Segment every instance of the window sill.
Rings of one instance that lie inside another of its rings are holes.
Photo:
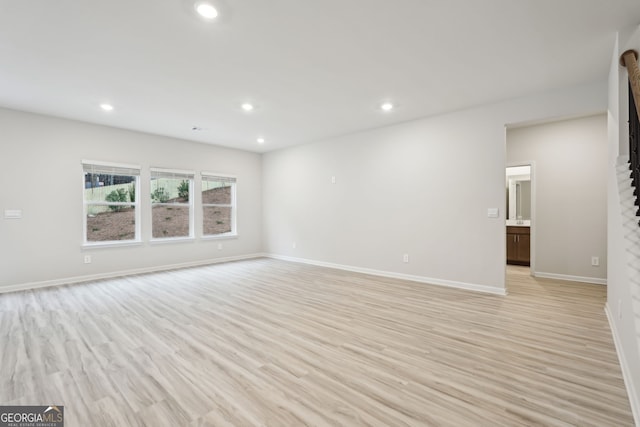
[[[109,242],[85,243],[81,245],[83,250],[95,249],[112,248],[116,247],[139,246],[143,245],[142,241],[136,240],[138,241],[125,241],[121,242],[117,241]]]
[[[226,233],[228,234],[215,235],[211,235],[203,236],[202,235],[201,240],[205,241],[208,240],[216,240],[233,239],[237,239],[239,234],[235,233]]]
[[[157,238],[153,239],[153,238],[148,242],[153,245],[158,244],[182,243],[194,242],[196,238],[192,237],[177,237],[173,238]]]

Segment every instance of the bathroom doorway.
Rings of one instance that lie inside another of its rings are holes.
[[[514,165],[506,167],[505,176],[506,208],[506,264],[513,265],[528,266],[532,268],[532,220],[534,207],[533,202],[533,178],[532,163]]]

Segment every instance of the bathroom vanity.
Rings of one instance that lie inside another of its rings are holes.
[[[507,253],[507,264],[525,265],[530,266],[530,226],[524,225],[507,225],[506,239]]]

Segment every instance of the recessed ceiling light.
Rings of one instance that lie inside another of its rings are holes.
[[[394,107],[394,105],[393,104],[389,102],[384,102],[386,103],[381,104],[380,108],[384,111],[389,112],[387,111],[391,111]]]
[[[102,104],[100,104],[101,109],[105,111],[111,111],[115,108],[110,104],[104,103]]]
[[[205,2],[201,2],[203,3],[198,3],[194,6],[198,14],[203,17],[207,19],[213,19],[217,17],[218,16],[218,12],[216,8],[210,4]]]
[[[261,137],[257,139],[257,141],[259,144],[263,144],[265,143],[265,139]]]
[[[253,110],[254,108],[255,107],[251,104],[249,103],[245,103],[241,105],[241,108],[245,111],[249,112]]]

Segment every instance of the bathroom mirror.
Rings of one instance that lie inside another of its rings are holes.
[[[531,219],[531,181],[530,166],[518,166],[516,167],[510,167],[506,168],[506,195],[507,203],[506,210],[508,223],[515,222],[528,223]]]

